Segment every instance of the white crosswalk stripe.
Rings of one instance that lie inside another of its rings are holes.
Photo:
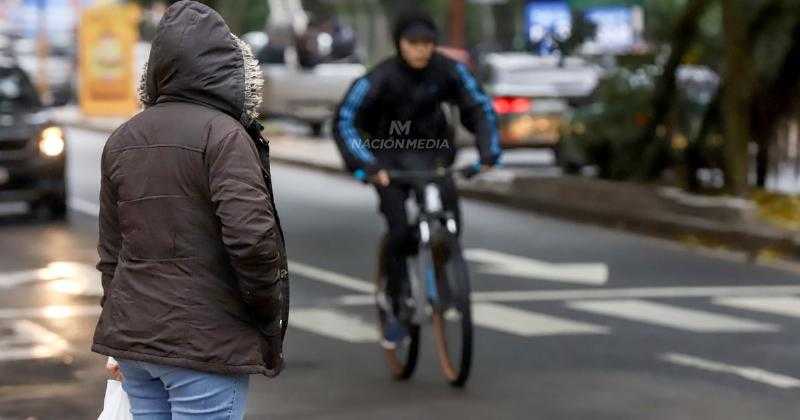
[[[69,343],[61,337],[38,324],[27,320],[19,320],[11,323],[7,328],[11,331],[9,335],[0,336],[0,362],[21,361],[35,359],[41,359],[55,357],[70,349]]]
[[[478,326],[489,329],[526,337],[537,336],[584,334],[604,334],[609,332],[608,328],[601,326],[569,320],[543,314],[490,303],[474,303],[472,309],[473,323]]]
[[[642,300],[628,299],[630,300],[609,300],[568,302],[567,306],[573,309],[650,324],[703,333],[732,332],[774,332],[780,330],[778,326],[726,315]]]
[[[800,387],[800,379],[764,370],[760,368],[749,366],[739,366],[718,362],[680,353],[667,353],[661,355],[660,359],[673,364],[715,372],[726,373],[738,376],[753,381],[783,389],[796,388]]]
[[[613,330],[603,323],[587,322],[550,315],[525,308],[506,306],[506,302],[562,301],[569,308],[598,315],[624,319],[628,321],[668,327],[700,333],[773,332],[781,330],[778,325],[705,310],[693,309],[671,304],[659,303],[652,300],[664,297],[708,297],[712,304],[741,310],[761,312],[800,319],[800,297],[790,295],[800,292],[800,286],[783,285],[756,287],[687,287],[624,289],[581,289],[513,291],[477,291],[473,293],[473,321],[476,327],[523,337],[541,337],[563,335],[608,334]],[[380,338],[371,312],[357,316],[335,308],[303,308],[292,311],[292,328],[350,343],[374,343]],[[45,282],[49,290],[62,294],[85,295],[101,295],[99,275],[91,265],[71,262],[54,262],[40,269],[0,273],[0,289],[16,287],[35,282]],[[340,296],[339,303],[345,306],[373,305],[374,285],[364,280],[292,261],[289,267],[297,276],[355,291],[360,294]],[[0,311],[0,319],[53,318],[98,315],[99,307],[66,307],[54,306],[45,308],[7,308]]]
[[[98,305],[47,305],[47,306],[20,308],[4,308],[0,309],[0,319],[44,318],[45,319],[63,319],[79,317],[91,317],[99,315],[102,308]]]
[[[367,322],[355,316],[332,310],[311,308],[307,309],[296,309],[291,311],[289,321],[290,328],[297,328],[315,334],[352,343],[358,343],[377,342],[378,336],[376,324]]]
[[[713,303],[724,306],[761,312],[791,317],[800,318],[800,298],[792,296],[774,297],[739,297],[717,298],[713,300]]]

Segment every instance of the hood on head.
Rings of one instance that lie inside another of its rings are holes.
[[[439,32],[436,23],[430,14],[421,10],[416,9],[412,9],[401,13],[395,21],[393,25],[392,35],[396,47],[399,52],[399,47],[400,39],[407,30],[414,28],[426,29],[436,37],[438,37]]]
[[[246,127],[256,119],[262,99],[263,75],[248,45],[232,34],[220,15],[209,7],[196,1],[182,0],[169,7],[159,24],[139,86],[139,98],[146,107],[162,102],[177,101],[196,103],[215,108],[236,118]]]

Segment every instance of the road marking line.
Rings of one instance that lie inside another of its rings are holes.
[[[467,249],[464,254],[468,260],[482,264],[479,271],[483,273],[550,281],[599,286],[606,284],[609,276],[608,265],[601,263],[570,263],[556,264],[485,249]]]
[[[671,287],[588,289],[552,290],[483,291],[476,291],[472,293],[472,302],[513,302],[558,301],[601,299],[656,298],[707,297],[781,296],[795,294],[800,294],[800,286],[794,285],[779,285],[775,286],[725,286],[703,287]],[[344,295],[336,299],[342,306],[354,306],[369,305],[374,303],[374,299],[366,295]]]
[[[37,307],[29,308],[6,308],[0,309],[0,319],[44,318],[45,319],[59,319],[79,317],[87,317],[98,316],[101,312],[102,308],[98,305],[70,306],[53,305],[49,306]]]
[[[589,334],[605,334],[609,332],[608,327],[573,321],[539,313],[509,307],[490,303],[477,303],[472,305],[472,313],[474,325],[511,334],[528,337],[535,336]]]
[[[375,296],[371,295],[363,294],[351,294],[349,295],[345,295],[337,296],[334,300],[335,303],[341,306],[367,306],[375,304]]]
[[[774,332],[780,330],[778,326],[736,317],[641,300],[576,301],[566,303],[570,308],[629,320],[696,332]]]
[[[717,298],[713,300],[714,304],[731,307],[792,317],[800,318],[800,298],[793,296],[779,296],[775,297],[735,297]]]
[[[37,359],[54,357],[68,350],[69,348],[69,343],[58,335],[35,323],[27,320],[16,321],[11,324],[12,336],[0,337],[0,362]]]
[[[71,198],[69,201],[69,208],[77,212],[86,214],[90,216],[99,217],[100,208],[99,204],[86,200],[78,198]]]
[[[659,356],[660,360],[679,365],[696,368],[709,371],[733,374],[752,381],[761,383],[784,389],[800,387],[800,379],[767,371],[760,368],[745,366],[739,366],[726,364],[679,353],[666,353]]]
[[[42,281],[42,270],[23,270],[21,271],[9,272],[0,274],[0,288],[4,288],[8,289],[27,283]]]
[[[44,268],[36,270],[25,270],[0,274],[0,289],[5,288],[7,289],[30,283],[43,282],[49,282],[47,287],[54,292],[73,295],[92,296],[102,296],[103,292],[99,273],[92,265],[72,262],[56,261],[49,264]]]
[[[378,337],[377,328],[375,324],[368,323],[357,317],[330,310],[322,309],[296,309],[291,312],[289,319],[290,328],[298,328],[316,334],[339,340],[356,343],[378,342]]]
[[[374,284],[357,278],[318,268],[313,266],[293,261],[289,261],[289,270],[290,274],[296,274],[314,280],[365,293],[374,293]]]

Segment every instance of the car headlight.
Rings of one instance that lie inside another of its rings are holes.
[[[60,127],[48,127],[42,131],[39,141],[39,150],[44,156],[51,157],[55,157],[59,156],[64,152],[65,146],[63,131]]]

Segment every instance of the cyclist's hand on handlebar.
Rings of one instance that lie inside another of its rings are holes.
[[[370,182],[378,186],[383,187],[388,187],[390,183],[390,179],[388,171],[384,169],[382,169],[370,177]]]

